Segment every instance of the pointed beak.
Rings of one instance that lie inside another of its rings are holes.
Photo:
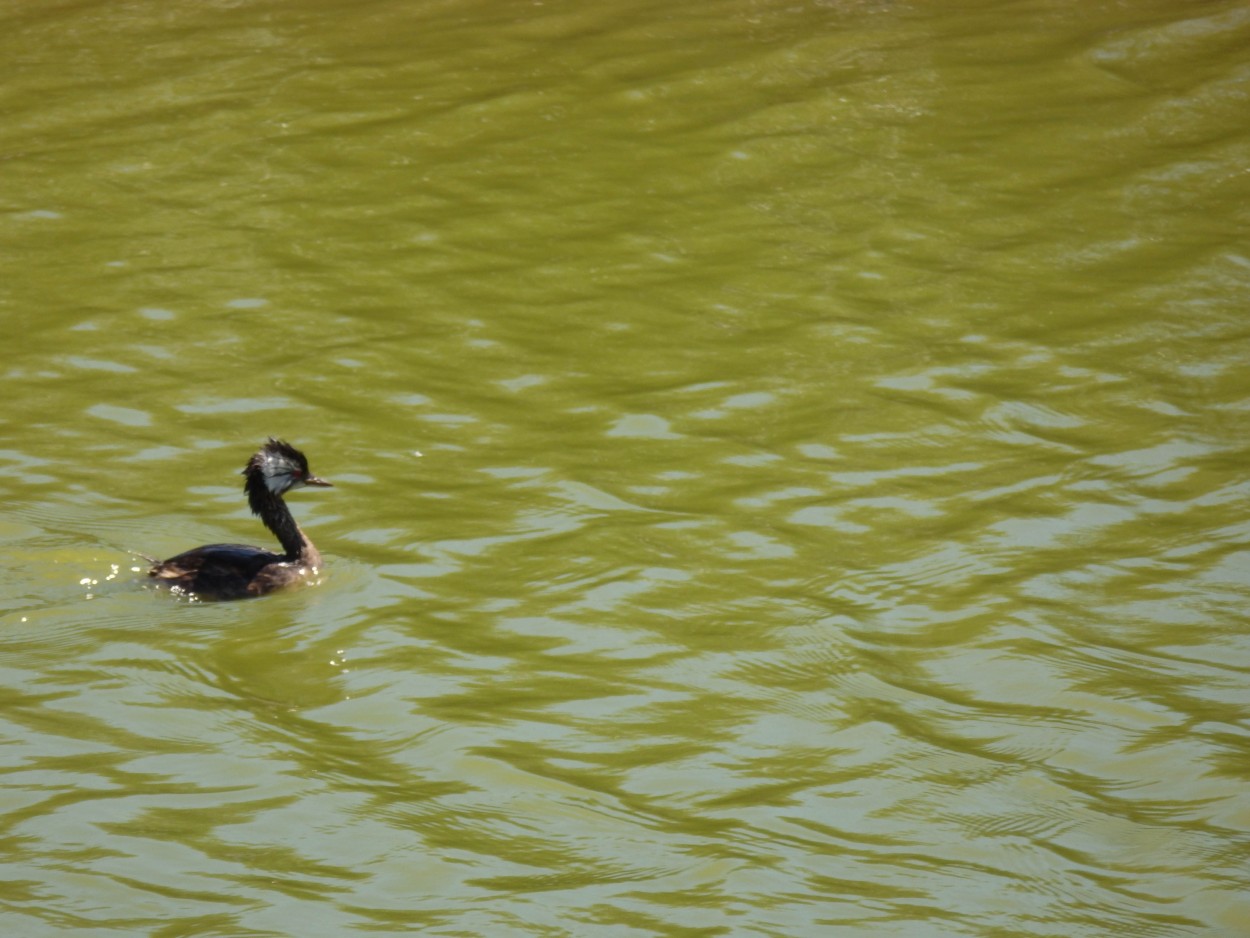
[[[304,480],[304,484],[309,486],[326,487],[333,487],[332,483],[313,476],[309,476]]]

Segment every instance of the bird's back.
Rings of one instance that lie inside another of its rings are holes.
[[[251,546],[235,544],[212,544],[193,549],[151,566],[149,576],[171,587],[176,587],[204,599],[217,600],[246,598],[269,590],[258,587],[258,576],[269,566],[283,563],[286,559],[283,555]],[[269,578],[261,578],[260,582],[265,582]]]

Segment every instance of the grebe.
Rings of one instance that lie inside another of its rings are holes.
[[[259,596],[315,577],[321,564],[320,553],[297,524],[282,497],[287,491],[305,486],[331,487],[331,483],[312,476],[305,455],[287,443],[271,437],[241,471],[246,478],[244,488],[252,511],[277,538],[285,551],[281,554],[250,546],[233,544],[214,544],[199,547],[153,565],[148,576],[166,585],[177,588],[203,600],[230,600]]]

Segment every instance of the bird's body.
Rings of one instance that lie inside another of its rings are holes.
[[[271,438],[243,469],[246,480],[244,488],[252,510],[278,539],[285,552],[280,553],[240,544],[215,544],[202,546],[153,564],[148,575],[163,584],[206,600],[229,600],[258,596],[317,577],[321,563],[320,553],[296,523],[282,497],[289,490],[307,485],[327,487],[331,484],[311,475],[304,455],[287,443]]]

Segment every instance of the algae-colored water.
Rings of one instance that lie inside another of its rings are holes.
[[[0,5],[0,743],[0,931],[6,935],[951,936],[1233,936],[1250,920],[1250,485],[1249,14],[1242,3],[493,2],[134,3]],[[211,541],[269,542],[241,499],[239,468],[267,434],[291,439],[335,489],[294,493],[291,505],[328,560],[321,587],[240,604],[194,605],[146,590],[131,550],[164,556]]]

